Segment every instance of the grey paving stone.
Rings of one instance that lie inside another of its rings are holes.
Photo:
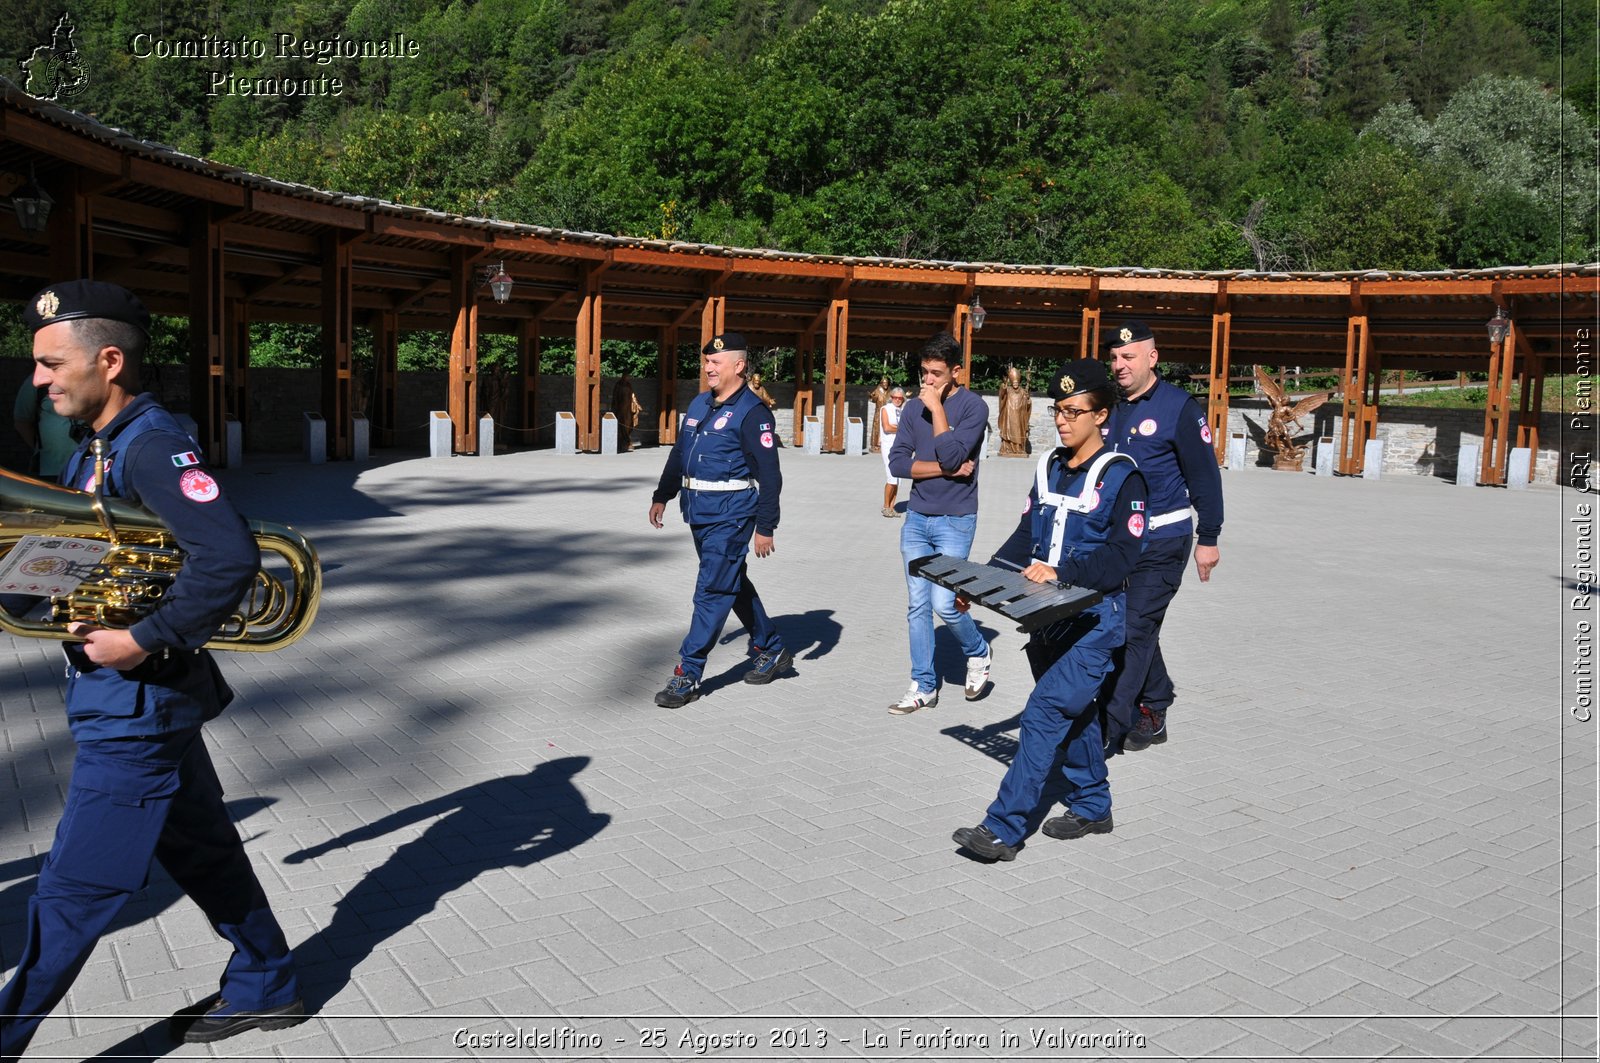
[[[961,737],[1015,716],[1031,685],[1017,634],[994,617],[995,690],[970,705],[948,684],[939,707],[899,720],[882,709],[905,686],[906,650],[896,525],[877,516],[874,463],[788,454],[779,554],[750,565],[769,608],[799,648],[798,674],[761,689],[739,683],[744,636],[732,620],[712,657],[708,695],[677,713],[652,706],[683,633],[695,564],[685,529],[649,530],[643,517],[662,451],[609,457],[510,454],[485,461],[382,461],[359,467],[257,464],[222,476],[247,511],[294,523],[317,542],[330,571],[317,629],[290,650],[223,661],[241,698],[207,733],[230,799],[269,798],[240,821],[268,892],[331,1017],[210,1053],[221,1058],[417,1058],[449,1052],[458,1015],[731,1014],[813,1009],[843,1014],[963,1014],[1197,1016],[1148,1022],[1175,1054],[1308,1059],[1320,1054],[1556,1057],[1557,1027],[1496,1016],[1542,1013],[1595,1008],[1593,866],[1594,764],[1592,741],[1560,759],[1563,718],[1548,663],[1555,606],[1537,591],[1562,575],[1561,558],[1535,548],[1570,505],[1558,492],[1441,491],[1435,484],[1228,473],[1223,565],[1205,587],[1189,577],[1170,614],[1163,646],[1181,688],[1168,745],[1112,761],[1118,832],[1075,846],[1034,839],[1015,863],[988,867],[958,857],[948,833],[981,817],[1006,765]],[[127,1009],[169,1007],[206,994],[227,954],[196,911],[157,885],[111,933],[35,1046],[83,1059],[141,1031]],[[51,840],[70,766],[55,646],[6,638],[0,647],[0,873],[12,868],[0,914],[0,954],[14,962],[27,883]],[[424,806],[513,780],[566,756],[588,758],[560,787],[507,789],[529,833],[504,855],[475,862],[486,834],[442,811],[298,864],[290,854]],[[1033,463],[986,462],[976,556],[1008,534]],[[1569,1030],[1568,1045],[1593,1050],[1592,1021]],[[1256,741],[1265,719],[1296,721]],[[1438,1021],[1387,1018],[1436,1009]]]

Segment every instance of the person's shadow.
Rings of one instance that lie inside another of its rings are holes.
[[[525,867],[584,843],[610,824],[610,815],[592,813],[571,779],[591,762],[589,757],[567,757],[540,764],[527,774],[489,780],[396,813],[286,857],[287,863],[302,863],[337,849],[373,839],[441,814],[421,836],[398,847],[383,864],[370,872],[336,903],[334,917],[326,928],[294,949],[297,970],[308,1012],[314,1016],[350,979],[352,972],[386,939],[430,913],[444,897],[473,880],[480,872],[505,867]],[[176,1048],[166,1033],[167,1021],[135,1033],[96,1057],[150,1063]]]
[[[793,654],[796,661],[808,661],[823,657],[837,647],[842,636],[842,626],[834,617],[834,609],[814,609],[804,613],[775,616],[773,620],[783,638],[785,647]],[[701,693],[705,695],[736,683],[748,672],[753,662],[745,661],[734,665],[728,670],[702,678]],[[719,638],[719,645],[728,645],[748,640],[748,631],[742,624]]]
[[[419,838],[401,845],[383,864],[370,872],[336,903],[332,923],[294,950],[308,1012],[314,1014],[349,981],[353,971],[386,939],[431,912],[442,899],[490,869],[529,866],[589,841],[610,823],[610,815],[592,813],[571,779],[591,762],[589,757],[566,757],[541,764],[525,775],[492,779],[396,813],[285,858],[287,863],[300,863],[353,844],[374,839],[443,813]]]

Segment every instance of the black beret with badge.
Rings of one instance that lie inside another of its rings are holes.
[[[132,325],[148,336],[150,325],[150,313],[139,298],[123,287],[107,282],[81,279],[48,286],[37,293],[24,306],[24,323],[31,333],[61,321],[85,319],[108,319]]]
[[[1153,333],[1147,324],[1140,320],[1128,320],[1110,332],[1109,349],[1114,350],[1126,345],[1155,338]]]
[[[1114,387],[1113,381],[1104,363],[1097,360],[1079,360],[1062,364],[1052,376],[1048,391],[1050,399],[1054,402],[1091,391]]]
[[[702,356],[722,352],[746,353],[748,349],[747,342],[741,334],[733,332],[726,332],[715,336],[702,347]]]

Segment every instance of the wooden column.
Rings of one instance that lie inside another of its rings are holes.
[[[661,326],[658,332],[658,442],[665,447],[675,444],[678,424],[678,413],[676,405],[676,381],[679,363],[678,352],[678,325]]]
[[[823,439],[822,450],[840,454],[845,450],[846,356],[848,344],[848,298],[836,298],[831,300],[826,319]]]
[[[807,330],[796,338],[796,347],[793,442],[795,447],[803,447],[805,443],[805,419],[813,414],[815,402],[814,373],[815,332]]]
[[[83,191],[79,172],[75,168],[66,179],[48,184],[46,191],[55,201],[46,224],[46,235],[49,247],[48,256],[49,280],[94,279],[92,214],[91,201]]]
[[[520,420],[524,430],[519,434],[523,443],[531,447],[537,445],[539,432],[538,409],[539,387],[542,353],[538,319],[526,319],[518,323],[516,332],[519,374],[521,381],[521,393],[518,407]]]
[[[1539,424],[1542,407],[1545,372],[1544,359],[1528,349],[1520,361],[1521,370],[1518,376],[1520,391],[1517,425],[1516,446],[1530,449],[1529,480],[1532,481],[1539,450]],[[1525,334],[1519,334],[1519,340],[1525,342]]]
[[[231,414],[239,422],[241,432],[247,435],[249,427],[249,411],[248,407],[251,345],[249,303],[243,298],[230,298],[225,300],[224,324],[227,341],[225,345],[224,404],[224,416]]]
[[[347,460],[353,457],[353,367],[352,352],[353,330],[353,291],[351,261],[352,237],[331,231],[321,239],[322,283],[321,324],[322,328],[321,401],[326,433],[327,457],[333,460]]]
[[[198,441],[208,462],[219,467],[227,462],[224,433],[225,387],[223,268],[223,243],[221,226],[209,208],[201,207],[191,225],[189,236],[189,359],[190,413],[196,422]]]
[[[373,443],[380,446],[394,446],[398,427],[398,314],[395,310],[380,310],[373,315],[372,323],[374,348],[374,407],[372,412]]]
[[[1519,337],[1516,322],[1511,320],[1506,338],[1491,349],[1480,483],[1485,484],[1504,485],[1506,481],[1510,417],[1510,396]]]
[[[1354,313],[1348,318],[1346,360],[1343,373],[1344,397],[1341,412],[1340,447],[1337,471],[1346,475],[1359,475],[1364,469],[1365,443],[1375,435],[1378,396],[1377,389],[1378,361],[1371,349],[1368,317],[1363,313]]]
[[[596,453],[600,448],[601,386],[601,356],[603,305],[601,270],[587,263],[582,267],[581,284],[581,301],[576,323],[575,378],[574,410],[577,420],[576,430],[578,449]]]
[[[715,336],[725,331],[726,299],[725,295],[726,277],[718,277],[710,283],[701,312],[700,343],[701,348]],[[699,392],[707,391],[709,386],[705,370],[703,358],[699,358]]]
[[[962,360],[960,382],[970,387],[971,382],[972,350],[973,341],[970,304],[971,296],[970,291],[965,302],[959,302],[952,310],[948,327],[951,334],[961,346]]]
[[[1094,306],[1085,306],[1082,311],[1079,342],[1079,357],[1083,359],[1098,359],[1100,347],[1099,339],[1100,323],[1100,310]]]
[[[1226,295],[1219,292],[1216,309],[1213,314],[1208,402],[1208,423],[1211,432],[1216,459],[1220,465],[1225,463],[1228,437],[1229,381],[1231,370],[1231,311],[1227,310]]]
[[[476,453],[478,445],[477,430],[478,388],[477,371],[478,340],[476,295],[477,289],[473,260],[465,250],[456,250],[451,256],[450,304],[453,315],[449,361],[448,408],[454,431],[453,449],[454,453]]]

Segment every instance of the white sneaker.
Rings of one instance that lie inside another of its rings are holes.
[[[965,696],[968,701],[980,698],[988,684],[992,658],[987,646],[984,656],[968,658],[965,686]]]
[[[891,704],[888,709],[890,714],[903,715],[912,713],[922,708],[935,706],[938,701],[938,694],[937,689],[925,692],[920,690],[917,684],[914,680],[905,695],[896,702]]]

